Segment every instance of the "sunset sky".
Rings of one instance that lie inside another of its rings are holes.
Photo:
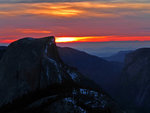
[[[137,40],[141,41],[150,40],[150,0],[0,0],[0,43],[9,43],[17,39],[25,37],[41,37],[51,35],[57,36],[56,42],[92,42],[115,41],[130,41]]]

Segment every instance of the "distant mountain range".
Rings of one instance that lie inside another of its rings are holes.
[[[111,56],[107,57],[103,57],[103,59],[110,61],[120,62],[124,63],[126,55],[131,52],[133,51],[121,51]]]
[[[67,47],[74,48],[78,50],[84,51],[90,54],[100,57],[108,57],[113,55],[120,51],[128,51],[133,50],[133,51],[139,48],[141,48],[150,47],[150,41],[111,41],[107,42],[93,42],[77,43],[58,43],[57,45],[61,47]]]

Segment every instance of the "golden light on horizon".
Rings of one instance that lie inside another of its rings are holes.
[[[78,42],[102,42],[117,41],[150,41],[150,36],[84,36],[82,37],[56,37],[56,43],[63,43]]]
[[[63,43],[76,42],[92,42],[101,41],[99,42],[104,41],[108,41],[108,39],[107,38],[112,36],[78,36],[76,37],[56,37],[56,43]]]
[[[72,42],[78,41],[77,40],[77,39],[73,37],[56,37],[56,42],[59,43]]]
[[[82,37],[76,36],[78,37],[56,37],[56,40],[55,38],[56,43],[69,43],[84,42],[107,42],[111,41],[109,42],[114,41],[150,41],[150,36],[80,36]],[[0,39],[0,43],[4,43],[8,44],[13,42],[14,41],[18,40],[20,38],[14,39],[9,38],[5,39]],[[40,37],[36,37],[34,38],[38,38]]]

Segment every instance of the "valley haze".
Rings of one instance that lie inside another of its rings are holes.
[[[57,46],[64,47],[68,47],[83,51],[96,56],[101,57],[108,57],[117,53],[121,51],[130,51],[135,50],[139,48],[143,48],[150,47],[150,41],[110,41],[108,42],[77,42],[73,43],[75,42],[69,43],[57,43]],[[0,43],[0,46],[8,46],[8,44],[6,43]]]
[[[79,42],[75,43],[57,43],[58,46],[63,47],[69,47],[77,49],[83,51],[87,52],[87,53],[101,57],[107,57],[112,55],[118,52],[123,51],[127,51],[134,50],[140,48],[150,47],[150,41],[113,41],[111,42],[86,42],[82,43],[84,42],[80,43]]]

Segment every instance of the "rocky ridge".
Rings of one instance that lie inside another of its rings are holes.
[[[58,54],[54,36],[47,37],[38,39],[28,38],[21,39],[10,44],[2,57],[0,61],[0,107],[1,105],[0,112],[3,113],[18,113],[22,112],[35,113],[47,113],[56,112],[56,113],[65,112],[63,113],[69,112],[73,113],[75,112],[79,112],[83,113],[88,112],[113,113],[122,113],[122,112],[116,103],[93,82],[84,76],[75,69],[68,66],[63,63]],[[64,111],[60,110],[64,109]]]
[[[121,92],[123,102],[125,102],[125,105],[129,105],[127,106],[132,109],[136,109],[138,113],[139,112],[148,113],[150,105],[149,103],[150,99],[149,94],[150,96],[150,48],[140,48],[142,49],[137,49],[137,50],[128,54],[127,55],[125,61],[125,66],[122,75],[123,75],[122,80],[121,87],[122,85]]]

